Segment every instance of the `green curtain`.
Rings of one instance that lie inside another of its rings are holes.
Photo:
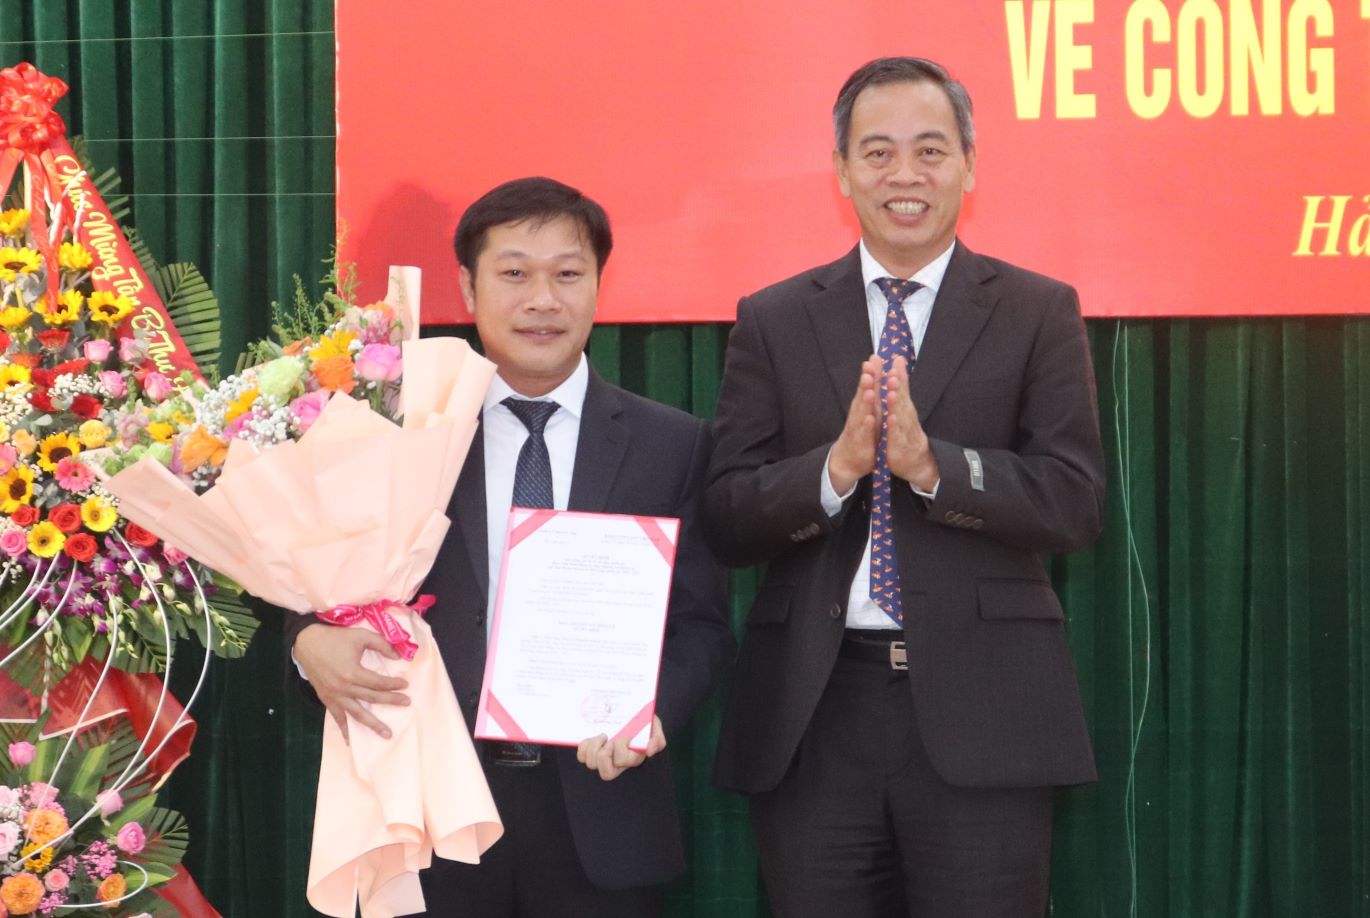
[[[1370,318],[1315,318],[1280,320],[1091,321],[1090,325],[1110,476],[1107,530],[1093,550],[1054,562],[1096,745],[1101,782],[1060,795],[1051,912],[1060,916],[1327,916],[1370,915],[1370,739],[1366,736],[1370,635],[1365,626],[1370,569],[1365,536],[1370,508]],[[319,0],[0,1],[0,64],[29,60],[73,85],[62,112],[101,166],[117,166],[134,203],[134,220],[160,259],[197,262],[225,305],[226,356],[269,328],[269,301],[290,298],[292,273],[315,279],[333,234],[332,3]],[[216,663],[194,710],[201,727],[193,754],[171,783],[170,800],[193,821],[189,867],[224,916],[302,916],[321,718],[290,687],[277,614],[264,610],[265,624],[246,660]],[[671,916],[767,915],[741,799],[712,790],[708,774],[719,710],[716,697],[699,713],[690,736],[672,742],[692,869],[670,892]],[[591,337],[591,361],[609,379],[707,418],[714,408],[727,325],[603,326]],[[754,571],[735,573],[731,601],[738,626],[755,585]],[[185,648],[171,684],[186,698],[199,660]]]

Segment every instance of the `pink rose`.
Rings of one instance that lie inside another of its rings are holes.
[[[320,415],[331,393],[325,390],[320,390],[297,398],[290,404],[289,409],[292,416],[302,433],[310,428]]]
[[[96,801],[100,809],[101,815],[106,818],[113,815],[123,807],[123,802],[119,793],[114,790],[108,790],[100,793],[97,797]]]
[[[12,821],[0,822],[0,860],[6,858],[17,845],[20,838],[19,826]]]
[[[145,377],[142,384],[143,392],[155,402],[161,402],[167,399],[174,391],[174,387],[171,381],[164,374],[154,371]]]
[[[20,767],[28,765],[34,760],[35,748],[30,742],[20,741],[8,745],[8,754],[13,764]],[[19,530],[9,530],[14,533]],[[27,546],[27,538],[24,542]]]
[[[16,464],[18,457],[17,450],[12,445],[4,444],[0,446],[0,475],[7,473]]]
[[[70,879],[66,873],[60,869],[53,869],[48,871],[44,878],[44,884],[48,891],[53,892],[59,892],[66,889],[69,885]]]
[[[120,338],[119,347],[120,360],[126,365],[135,365],[142,362],[147,357],[148,353],[146,346],[134,337]]]
[[[163,543],[163,555],[167,563],[173,565],[179,565],[186,561],[189,556],[183,551],[171,545]]]
[[[136,822],[129,822],[120,828],[115,838],[115,844],[122,851],[129,854],[137,854],[142,851],[146,843],[146,837],[140,825]]]
[[[18,805],[20,798],[19,792],[12,788],[0,784],[0,808],[9,807]]]
[[[27,533],[22,529],[15,529],[6,530],[0,537],[0,550],[11,558],[18,558],[28,550],[28,542]],[[11,755],[13,755],[13,747],[11,747]]]
[[[99,373],[99,380],[111,398],[122,398],[127,392],[127,383],[123,375],[119,371],[107,370]]]
[[[400,377],[402,370],[401,349],[391,344],[372,343],[364,346],[355,361],[357,371],[362,379],[379,382],[393,382]]]
[[[51,804],[55,804],[59,794],[59,790],[56,786],[43,782],[31,782],[26,789],[27,801],[31,807],[45,807]]]
[[[103,363],[108,359],[112,351],[112,345],[108,340],[100,339],[90,339],[83,344],[83,352],[85,357],[95,363]]]

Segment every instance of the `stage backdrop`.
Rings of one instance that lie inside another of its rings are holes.
[[[360,263],[365,294],[380,297],[387,263],[422,265],[429,322],[464,321],[450,241],[458,215],[473,198],[499,181],[543,173],[577,185],[607,206],[618,237],[601,301],[602,321],[732,320],[738,296],[846,252],[858,234],[832,175],[831,103],[848,72],[877,55],[929,55],[966,82],[977,105],[978,187],[969,198],[961,236],[972,247],[1077,284],[1087,314],[1105,316],[1240,315],[1370,312],[1370,29],[1370,0],[1132,0],[972,0],[962,3],[865,0],[707,0],[666,6],[627,0],[572,5],[558,0],[503,0],[497,4],[415,0],[399,15],[390,3],[338,3],[338,215],[350,230],[347,252]]]

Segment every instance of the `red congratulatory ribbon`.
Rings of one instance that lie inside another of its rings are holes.
[[[435,596],[424,593],[410,605],[386,600],[364,605],[340,605],[316,615],[322,621],[339,626],[350,627],[365,622],[371,624],[391,646],[395,648],[406,661],[412,661],[418,649],[411,636],[389,611],[392,608],[406,608],[420,616],[435,603]]]

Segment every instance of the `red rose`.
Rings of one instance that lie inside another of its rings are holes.
[[[33,407],[45,413],[54,413],[56,409],[51,400],[46,390],[40,390],[36,389],[28,394],[28,400]]]
[[[42,353],[16,353],[7,355],[10,362],[20,365],[32,370],[37,368],[42,359]]]
[[[132,522],[128,522],[125,531],[125,536],[130,542],[143,547],[152,547],[157,543],[158,539],[154,534]]]
[[[11,343],[12,339],[6,332],[0,330],[0,352],[7,350]]]
[[[88,394],[78,394],[73,400],[70,411],[80,417],[87,419],[95,419],[99,417],[103,409],[103,405],[99,400]]]
[[[38,332],[36,336],[42,345],[55,351],[65,348],[71,337],[71,331],[63,329],[48,329],[43,331]]]
[[[90,534],[83,532],[72,535],[66,539],[63,546],[64,553],[78,562],[88,562],[93,558],[98,549],[98,543]]]
[[[30,377],[33,384],[45,389],[51,387],[55,381],[57,375],[53,370],[39,367],[31,368],[31,373]]]
[[[37,509],[29,505],[19,505],[11,514],[11,519],[16,525],[27,527],[38,521],[39,513]]]
[[[78,375],[82,374],[92,362],[88,359],[84,358],[78,358],[58,364],[51,369],[54,378],[65,374]]]
[[[68,503],[63,503],[52,508],[48,515],[49,521],[64,533],[69,535],[80,530],[82,526],[81,510],[78,506]]]

